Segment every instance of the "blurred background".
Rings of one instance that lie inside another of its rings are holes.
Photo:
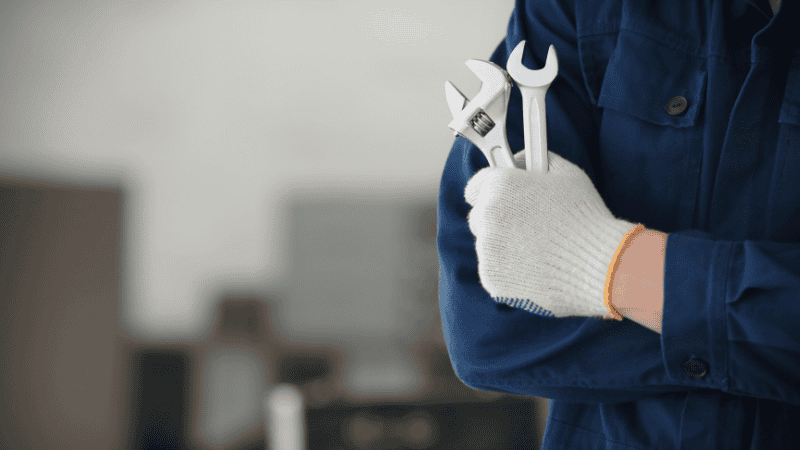
[[[351,1],[245,0],[152,1],[2,0],[0,4],[0,448],[17,449],[336,449],[433,448],[486,449],[539,448],[547,414],[548,400],[472,390],[455,378],[442,335],[437,295],[436,208],[439,178],[453,140],[443,84],[448,79],[473,98],[481,84],[463,63],[470,58],[487,59],[503,38],[514,2],[510,0]]]

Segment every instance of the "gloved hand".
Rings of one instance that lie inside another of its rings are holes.
[[[468,216],[469,227],[475,237],[480,281],[488,293],[497,301],[541,315],[559,317],[578,316],[622,320],[621,316],[609,313],[604,296],[609,267],[623,238],[636,224],[614,217],[587,175],[581,168],[552,151],[548,151],[549,171],[546,175],[528,171],[508,168],[483,168],[474,175],[465,188],[465,199],[473,207]],[[519,167],[524,168],[524,151],[515,155]]]

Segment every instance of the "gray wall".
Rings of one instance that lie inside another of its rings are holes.
[[[0,174],[78,182],[120,184],[126,191],[125,291],[122,298],[123,324],[129,332],[146,339],[192,339],[210,326],[217,286],[237,283],[246,288],[279,280],[286,272],[286,223],[279,206],[295,187],[309,185],[324,190],[331,186],[404,195],[410,198],[435,196],[443,164],[453,140],[444,93],[444,80],[450,80],[472,97],[481,84],[463,63],[470,58],[488,58],[504,36],[513,1],[426,0],[378,2],[362,0],[318,1],[226,1],[116,2],[108,0],[5,0],[0,3]]]

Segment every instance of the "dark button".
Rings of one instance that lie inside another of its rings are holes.
[[[682,96],[678,96],[673,98],[668,102],[667,106],[667,110],[670,115],[678,115],[682,113],[686,110],[688,103],[686,99]]]
[[[708,370],[707,365],[704,361],[697,359],[690,359],[684,363],[683,368],[684,372],[688,375],[692,377],[697,378],[702,377],[706,375]]]

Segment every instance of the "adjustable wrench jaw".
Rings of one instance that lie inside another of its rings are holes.
[[[506,135],[506,117],[512,84],[511,78],[506,71],[494,63],[478,60],[470,60],[466,62],[468,67],[482,82],[481,90],[472,102],[447,80],[445,84],[446,97],[453,119],[448,126],[457,134],[469,140],[479,148],[488,160],[490,167],[516,167]]]

